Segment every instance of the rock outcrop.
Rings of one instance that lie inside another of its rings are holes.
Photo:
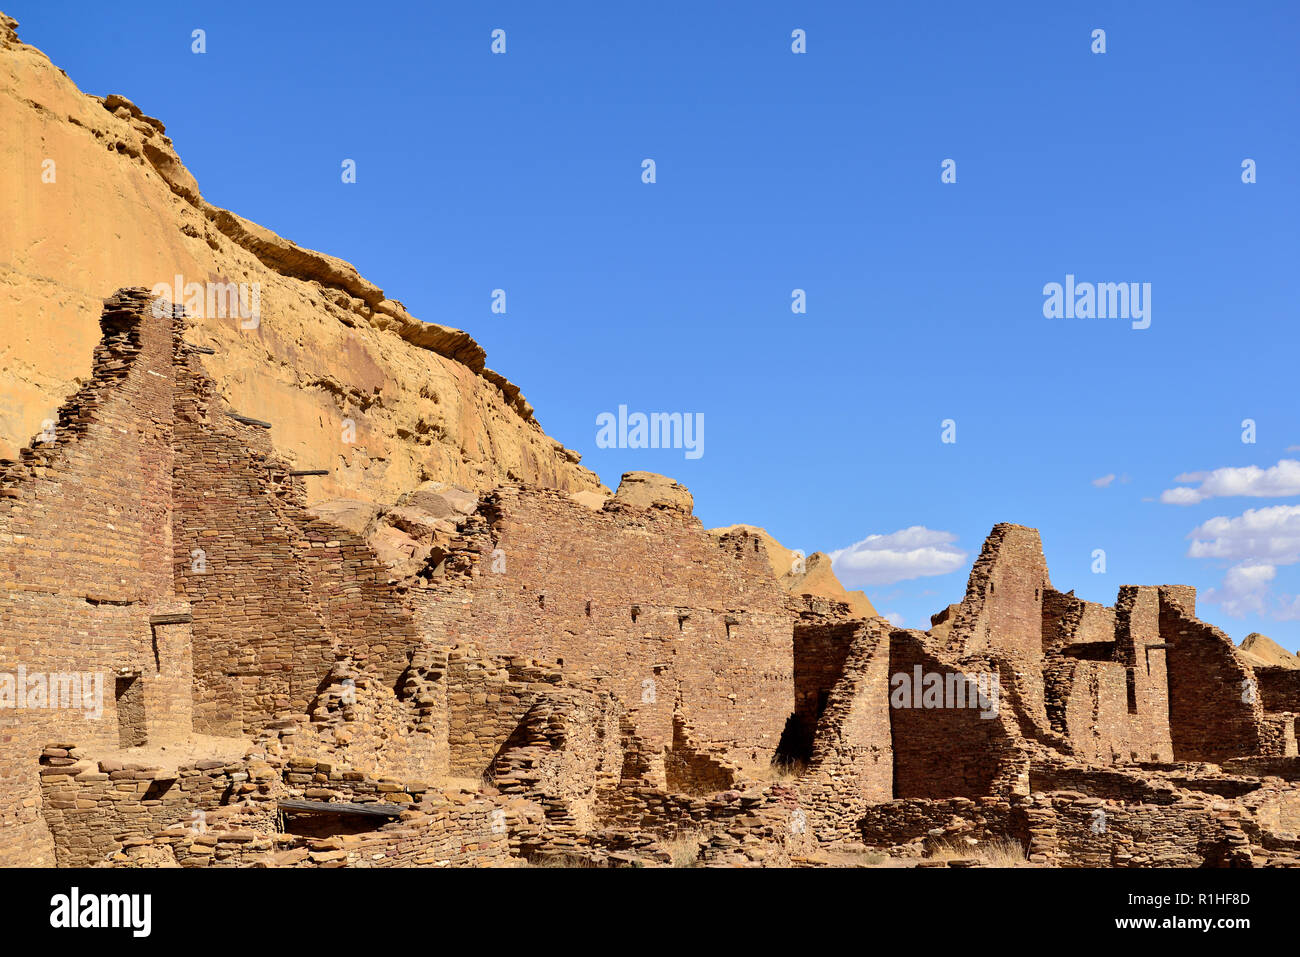
[[[740,531],[746,532],[760,539],[765,546],[773,573],[784,590],[794,596],[810,595],[843,603],[849,606],[855,616],[861,618],[876,618],[878,613],[863,591],[848,591],[839,581],[833,570],[830,557],[821,551],[805,556],[801,552],[787,548],[764,529],[755,526],[741,524],[709,530],[716,538]]]
[[[688,515],[693,514],[694,502],[690,491],[672,479],[655,473],[643,471],[632,471],[624,474],[614,498],[615,502],[639,507],[676,511]]]
[[[1251,633],[1244,638],[1239,647],[1241,653],[1254,665],[1277,666],[1294,669],[1300,669],[1300,657],[1288,651],[1266,636],[1258,633]]]
[[[248,416],[271,422],[274,449],[296,468],[327,470],[307,490],[311,501],[348,498],[389,503],[423,481],[438,480],[482,491],[504,481],[522,481],[563,490],[606,492],[594,474],[578,465],[579,456],[545,434],[517,386],[484,366],[484,350],[464,331],[420,320],[341,259],[301,247],[248,220],[206,202],[160,123],[122,95],[87,96],[40,51],[19,41],[13,19],[0,17],[0,280],[0,353],[7,374],[0,390],[0,458],[13,458],[89,374],[103,300],[121,286],[176,286],[191,315],[206,314],[193,334],[196,344],[213,350],[203,360],[225,400]],[[256,288],[261,310],[256,322],[239,314],[222,289]]]

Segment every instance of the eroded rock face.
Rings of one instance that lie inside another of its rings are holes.
[[[613,501],[633,506],[677,511],[688,515],[693,514],[693,497],[689,490],[672,479],[656,473],[641,471],[624,473]]]
[[[329,522],[366,540],[377,556],[387,566],[390,577],[395,581],[431,573],[445,554],[465,518],[478,508],[478,496],[472,491],[456,485],[439,482],[427,482],[402,496],[396,505],[386,506],[354,499],[339,499],[316,503],[308,510],[312,516]]]
[[[270,422],[273,445],[295,468],[329,470],[308,484],[311,502],[346,498],[390,503],[423,481],[436,480],[482,491],[508,479],[573,491],[607,491],[578,458],[544,433],[517,386],[484,366],[484,352],[466,332],[412,318],[404,307],[342,260],[300,247],[239,216],[208,204],[159,123],[125,97],[84,95],[43,53],[18,41],[13,20],[0,16],[0,278],[0,349],[6,374],[0,390],[0,457],[13,457],[89,374],[102,300],[124,285],[176,287],[194,315],[188,284],[198,282],[203,316],[190,340],[215,351],[203,360],[226,401],[243,414]],[[209,301],[207,283],[257,286],[261,313],[256,323]]]

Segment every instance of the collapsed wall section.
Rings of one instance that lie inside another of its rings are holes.
[[[843,623],[834,629],[835,634],[846,628],[844,656],[837,677],[819,709],[808,764],[797,784],[801,806],[807,810],[814,833],[824,844],[855,838],[855,819],[870,804],[888,801],[894,796],[895,755],[892,735],[890,689],[891,655],[891,626],[882,618]],[[833,644],[834,657],[840,657]]]

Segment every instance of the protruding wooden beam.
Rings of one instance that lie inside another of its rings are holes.
[[[177,624],[188,624],[193,622],[193,617],[191,613],[174,613],[172,614],[166,614],[154,615],[150,617],[149,622],[151,626]]]
[[[268,429],[272,427],[271,423],[245,416],[233,413],[227,413],[228,417],[244,424]]]

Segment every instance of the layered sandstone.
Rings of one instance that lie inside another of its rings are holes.
[[[340,259],[299,247],[255,223],[205,202],[162,125],[121,95],[102,98],[85,94],[40,51],[19,41],[11,18],[0,20],[0,269],[0,357],[6,372],[0,391],[0,457],[13,457],[90,374],[102,302],[120,287],[166,284],[211,283],[258,284],[261,316],[257,322],[212,307],[191,334],[195,343],[214,350],[202,360],[224,400],[247,416],[270,422],[272,447],[295,468],[328,471],[309,485],[310,501],[344,498],[390,502],[422,481],[439,480],[482,491],[506,480],[576,491],[605,491],[594,474],[578,465],[579,456],[546,435],[517,387],[484,365],[484,352],[467,332],[415,319],[396,301]]]

